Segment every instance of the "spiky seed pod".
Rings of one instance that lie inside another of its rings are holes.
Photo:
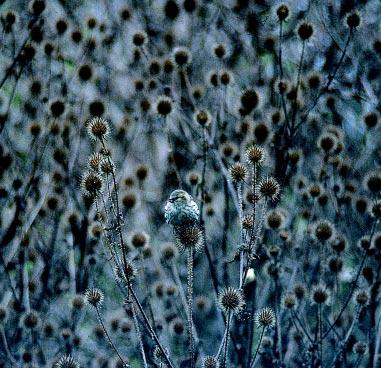
[[[296,309],[297,305],[297,299],[294,293],[288,293],[283,297],[282,304],[284,308],[289,310]]]
[[[127,264],[123,264],[119,267],[115,267],[114,272],[115,276],[119,281],[123,283],[127,283],[134,279],[134,278],[136,274],[136,270],[135,266],[132,262],[128,261],[125,263]]]
[[[229,287],[224,289],[219,293],[218,298],[218,304],[221,310],[227,313],[239,313],[245,305],[244,298],[242,291],[233,287]]]
[[[165,357],[163,353],[159,347],[159,346],[156,345],[153,351],[153,356],[155,361],[159,363],[159,364],[164,362],[165,358]],[[165,347],[165,353],[168,357],[168,351]]]
[[[363,119],[364,123],[368,129],[371,129],[375,127],[378,123],[379,118],[377,113],[375,112],[370,112],[365,115]]]
[[[56,368],[79,368],[80,366],[79,364],[72,356],[68,355],[63,355],[57,362],[55,365]]]
[[[361,23],[361,19],[360,15],[356,12],[354,12],[347,15],[345,21],[347,26],[352,29],[359,27]]]
[[[277,8],[276,12],[277,16],[279,20],[280,21],[284,21],[288,18],[289,14],[289,9],[286,4],[282,4]]]
[[[161,251],[161,255],[164,260],[169,261],[170,261],[177,257],[177,252],[178,254],[176,247],[171,243],[167,243],[162,247]]]
[[[149,236],[147,233],[143,232],[136,232],[132,235],[131,240],[131,244],[136,248],[140,248],[145,247],[149,240]]]
[[[281,249],[276,245],[271,245],[268,250],[268,255],[273,258],[274,258],[278,257],[281,251]]]
[[[172,320],[169,326],[170,330],[174,336],[181,336],[183,335],[185,331],[185,327],[184,322],[182,319],[177,317]]]
[[[29,312],[25,313],[22,319],[23,326],[28,329],[34,329],[38,326],[40,322],[40,318],[38,313],[35,311],[33,310]]]
[[[220,72],[220,81],[223,86],[226,86],[233,82],[233,77],[231,73],[232,72],[226,71],[228,70],[224,70]]]
[[[205,368],[219,368],[219,366],[220,366],[218,361],[215,357],[211,356],[207,356],[203,359],[203,363],[202,367]]]
[[[366,343],[362,342],[359,341],[354,344],[353,349],[354,353],[360,355],[365,355],[367,353],[368,349],[368,347]]]
[[[332,224],[330,222],[326,221],[320,221],[315,224],[314,229],[314,234],[315,238],[319,241],[323,241],[323,242],[331,240],[334,234],[334,228]]]
[[[381,231],[379,231],[375,233],[372,239],[372,247],[373,247],[380,251],[381,249]]]
[[[333,152],[337,147],[338,141],[337,137],[333,134],[332,133],[324,132],[318,139],[318,147],[326,154]]]
[[[179,68],[183,68],[190,64],[191,63],[192,57],[191,53],[188,48],[182,47],[178,47],[174,49],[173,54],[173,59],[175,63]]]
[[[200,181],[200,177],[199,173],[195,172],[190,172],[187,178],[188,183],[192,186],[196,186]]]
[[[108,122],[104,119],[100,117],[96,117],[92,119],[87,123],[87,130],[89,135],[93,140],[97,140],[97,139],[101,140],[105,139],[109,135],[109,131],[110,131]]]
[[[99,289],[94,287],[92,288],[87,289],[84,295],[86,304],[91,305],[95,307],[99,307],[102,305],[104,298],[103,292]]]
[[[199,226],[195,225],[185,225],[175,228],[175,234],[176,244],[178,248],[181,252],[187,250],[185,249],[193,248],[196,252],[201,250],[204,245],[202,231]]]
[[[105,159],[102,159],[100,165],[100,169],[103,174],[109,175],[113,173],[114,171],[114,165],[111,160],[112,159],[107,158],[103,158]]]
[[[135,193],[127,193],[122,199],[122,203],[124,207],[128,210],[130,210],[134,208],[136,204],[137,200]]]
[[[285,218],[282,212],[278,210],[273,210],[269,212],[268,213],[266,217],[266,224],[268,228],[275,230],[282,228],[285,222]]]
[[[342,270],[343,266],[343,262],[341,258],[336,256],[333,256],[328,259],[328,267],[330,271],[334,273],[338,273]]]
[[[99,153],[93,153],[88,159],[88,165],[90,169],[94,171],[98,171],[100,166],[100,164],[103,158],[102,157]]]
[[[226,45],[222,44],[219,44],[214,47],[214,53],[217,58],[221,59],[225,57],[227,52],[227,50]]]
[[[330,295],[330,293],[325,284],[319,284],[319,285],[315,285],[312,289],[311,295],[311,299],[312,303],[317,304],[328,304]]]
[[[78,295],[74,296],[71,302],[73,309],[77,310],[81,310],[83,308],[84,304],[84,299],[82,295]]]
[[[147,41],[148,38],[146,33],[141,31],[139,32],[137,32],[133,35],[132,40],[133,44],[138,47],[142,47]]]
[[[355,300],[359,305],[364,306],[368,305],[370,298],[369,292],[366,290],[361,290],[357,291],[354,297]]]
[[[260,146],[256,145],[251,145],[253,146],[248,147],[246,151],[246,157],[248,162],[253,165],[260,165],[264,162],[266,153],[265,149]]]
[[[311,24],[304,22],[302,22],[299,26],[297,31],[299,36],[302,41],[305,41],[309,39],[313,34],[313,28]]]
[[[272,308],[268,307],[264,307],[256,313],[255,318],[255,323],[256,323],[258,327],[266,328],[271,327],[275,325],[275,314]]]
[[[381,173],[378,171],[372,171],[366,175],[364,183],[366,189],[373,193],[377,193],[381,191]]]
[[[230,176],[232,180],[235,184],[238,184],[242,182],[246,179],[247,175],[247,171],[246,167],[242,163],[238,162],[232,165],[229,170]]]
[[[168,116],[172,111],[172,100],[169,98],[165,96],[160,96],[158,99],[156,106],[156,110],[158,114],[164,117]]]
[[[379,200],[372,204],[372,205],[370,209],[370,212],[373,217],[378,219],[381,218],[381,200]]]
[[[276,179],[272,177],[266,177],[262,179],[261,179],[259,183],[256,188],[256,192],[263,198],[267,200],[274,200],[278,198],[280,191],[280,186]]]
[[[241,114],[243,115],[247,115],[251,113],[258,105],[259,101],[259,97],[256,91],[251,89],[246,89],[242,94],[240,98],[241,106]]]
[[[296,284],[293,289],[294,292],[296,297],[300,300],[304,298],[306,292],[306,288],[301,284]]]
[[[254,219],[252,215],[248,214],[244,216],[242,220],[242,224],[243,228],[247,230],[252,228],[254,225]]]
[[[205,127],[209,125],[211,120],[211,116],[209,112],[206,110],[199,110],[195,112],[194,117],[195,121],[203,127]]]
[[[101,192],[103,188],[103,180],[101,176],[97,173],[94,171],[87,171],[83,176],[81,182],[81,187],[85,195],[87,195],[91,197],[97,197]]]
[[[313,183],[308,187],[308,191],[311,197],[314,198],[318,198],[322,191],[322,189],[319,183]]]

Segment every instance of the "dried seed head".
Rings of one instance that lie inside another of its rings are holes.
[[[337,274],[338,273],[342,270],[343,266],[343,262],[341,258],[336,256],[333,256],[328,259],[328,267],[330,271]]]
[[[366,189],[373,193],[377,193],[381,191],[381,173],[378,171],[375,171],[368,173],[366,176],[364,184]]]
[[[241,290],[232,287],[228,287],[220,292],[218,296],[218,304],[221,310],[227,313],[237,313],[241,311],[245,304],[243,294]]]
[[[263,198],[271,200],[274,200],[278,198],[280,191],[280,186],[275,178],[271,177],[266,177],[261,180],[257,186],[256,190],[259,195]]]
[[[253,165],[260,165],[264,162],[266,153],[265,149],[260,146],[256,145],[251,145],[246,151],[246,155],[247,161]]]
[[[63,355],[57,362],[55,365],[56,368],[79,368],[80,366],[78,362],[72,357],[69,355]]]
[[[327,241],[331,240],[334,234],[334,228],[332,224],[330,222],[326,221],[320,221],[315,224],[314,229],[314,235],[318,241]]]
[[[381,200],[379,200],[372,204],[370,211],[371,215],[375,218],[381,218]]]
[[[297,31],[299,36],[302,41],[306,41],[307,40],[312,36],[313,32],[313,28],[311,24],[304,22],[300,24]]]
[[[338,141],[337,137],[333,134],[332,133],[324,132],[318,139],[318,147],[326,154],[333,152],[337,147]]]
[[[177,66],[181,68],[185,67],[186,66],[191,63],[192,56],[189,50],[190,49],[188,49],[184,47],[178,47],[174,49],[173,54],[173,59]]]
[[[114,165],[111,160],[110,158],[104,158],[103,160],[102,158],[100,165],[100,169],[103,174],[109,175],[113,173],[114,171]]]
[[[87,127],[88,133],[91,138],[95,140],[100,139],[98,140],[102,140],[104,139],[108,136],[109,132],[109,123],[104,119],[100,117],[96,117],[87,122]]]
[[[192,247],[195,251],[200,251],[204,245],[202,231],[198,226],[194,225],[185,225],[177,228],[175,230],[176,245],[180,251],[184,251]]]
[[[252,215],[248,214],[244,216],[242,220],[242,225],[244,229],[251,229],[254,225],[254,219]]]
[[[232,165],[229,170],[232,181],[236,184],[238,184],[245,180],[245,179],[247,175],[247,170],[245,166],[242,163],[238,162]]]
[[[359,27],[361,23],[361,19],[360,15],[356,12],[354,12],[347,15],[345,20],[348,27],[352,29]]]
[[[226,45],[222,44],[219,44],[214,47],[214,53],[217,58],[221,59],[225,57],[227,52]]]
[[[147,41],[147,35],[145,32],[139,31],[141,32],[136,32],[133,36],[132,41],[135,46],[140,47],[144,45]]]
[[[133,234],[131,238],[131,244],[136,248],[141,248],[145,246],[148,242],[149,240],[149,236],[147,233],[143,232],[137,232]]]
[[[300,284],[296,284],[294,287],[293,291],[294,291],[296,297],[300,300],[304,298],[306,291],[306,289],[304,285]]]
[[[318,284],[320,285],[315,285],[312,289],[311,298],[313,303],[318,304],[328,304],[329,301],[330,293],[326,286],[323,284]]]
[[[165,244],[164,244],[161,250],[161,254],[164,260],[169,261],[177,257],[177,252],[178,254],[176,247],[171,243],[167,243]]]
[[[283,297],[282,304],[285,309],[291,310],[296,308],[297,306],[297,299],[294,293],[288,293]]]
[[[88,165],[90,169],[94,171],[98,171],[99,169],[100,164],[103,158],[102,157],[99,153],[93,153],[88,159]]]
[[[156,110],[158,114],[164,117],[168,116],[172,111],[172,100],[169,98],[165,96],[160,96],[157,102],[156,106]]]
[[[203,363],[202,367],[205,368],[219,368],[219,366],[220,366],[218,361],[215,357],[211,356],[207,356],[203,359]]]
[[[379,118],[377,113],[375,112],[369,112],[371,113],[367,113],[364,117],[363,120],[367,128],[370,129],[374,128],[378,123]]]
[[[259,97],[256,91],[251,89],[246,89],[242,94],[240,98],[241,106],[241,115],[247,115],[251,113],[258,105],[259,101]]]
[[[274,326],[275,322],[275,314],[272,308],[266,307],[258,311],[255,316],[255,321],[258,326],[264,328],[270,327]]]
[[[32,329],[36,328],[39,324],[40,322],[40,318],[37,312],[32,310],[33,311],[28,312],[23,316],[22,321],[24,327],[28,329]]]
[[[276,13],[279,20],[280,21],[285,21],[289,15],[289,9],[286,4],[282,4],[277,8]]]
[[[283,227],[285,222],[285,217],[282,211],[276,210],[272,210],[267,214],[266,219],[266,224],[268,228],[275,230],[279,229]]]
[[[367,353],[368,349],[368,347],[366,343],[362,342],[356,342],[353,347],[353,350],[355,354],[361,355],[365,355]]]
[[[96,288],[90,288],[88,289],[87,289],[84,295],[86,303],[95,307],[99,307],[102,305],[104,298],[103,292],[100,289]]]
[[[199,110],[195,112],[194,117],[195,121],[203,127],[209,126],[211,119],[210,113],[206,110]]]
[[[81,187],[85,195],[89,196],[90,197],[97,197],[100,193],[102,191],[103,185],[103,180],[101,176],[97,173],[94,171],[87,171],[83,176],[81,182]]]
[[[357,303],[362,306],[366,306],[368,303],[370,299],[370,296],[368,291],[366,290],[361,290],[357,291],[354,298],[356,302]]]

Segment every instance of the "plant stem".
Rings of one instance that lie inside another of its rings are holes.
[[[188,322],[189,344],[189,351],[191,363],[191,368],[195,367],[194,366],[194,353],[193,330],[193,249],[192,247],[188,249],[187,269],[188,273],[187,282],[187,291],[188,313]]]
[[[253,368],[256,360],[257,355],[259,351],[262,340],[264,335],[265,327],[263,327],[261,333],[256,350],[254,355],[251,361],[249,368]]]

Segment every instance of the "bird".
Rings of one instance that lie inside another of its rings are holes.
[[[199,210],[198,206],[195,202],[190,194],[183,190],[177,189],[171,193],[169,198],[166,203],[164,210],[165,210],[164,214],[166,222],[171,225],[177,228],[183,226],[198,224],[199,220]]]

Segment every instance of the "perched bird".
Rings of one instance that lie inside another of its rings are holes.
[[[197,205],[194,201],[191,195],[189,195],[186,191],[182,190],[174,190],[171,194],[165,206],[165,218],[167,223],[175,227],[194,224],[198,223],[199,219],[199,209]]]

